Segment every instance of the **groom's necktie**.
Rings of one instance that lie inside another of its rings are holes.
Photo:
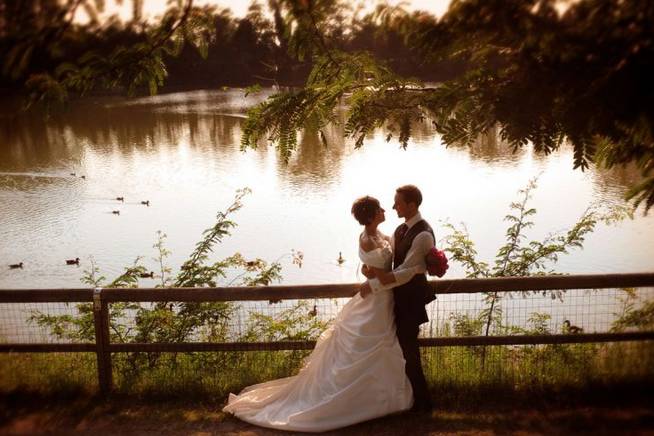
[[[408,230],[408,225],[405,223],[404,223],[399,227],[398,234],[398,240],[402,240],[406,234]]]

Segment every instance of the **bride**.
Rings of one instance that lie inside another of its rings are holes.
[[[228,403],[223,410],[249,423],[265,427],[293,431],[316,432],[328,431],[411,408],[413,401],[411,384],[405,373],[405,361],[396,334],[393,307],[393,294],[389,291],[370,294],[363,299],[358,292],[344,306],[333,322],[318,338],[316,346],[297,375],[247,387],[238,395],[230,394]],[[391,283],[396,279],[390,272],[393,254],[390,238],[376,229],[385,219],[384,210],[377,199],[368,196],[356,200],[352,207],[352,215],[365,227],[359,238],[359,256],[366,268],[373,269],[383,283]],[[416,267],[415,274],[425,272]]]

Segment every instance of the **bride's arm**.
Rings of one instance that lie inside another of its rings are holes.
[[[374,267],[364,264],[361,270],[363,275],[368,279],[378,279],[381,284],[385,286],[394,283],[396,279],[392,272],[387,271],[383,269]],[[376,244],[364,234],[362,234],[359,239],[360,247],[364,252],[368,252],[376,248]],[[382,234],[382,237],[391,243],[390,237]]]
[[[385,271],[384,269],[377,268],[370,266],[364,264],[362,268],[362,274],[369,279],[377,278],[384,285],[393,284],[396,280],[392,272]],[[366,252],[370,251],[376,248],[376,244],[364,234],[359,237],[360,247]],[[393,242],[390,237],[380,232],[382,238],[391,243]]]
[[[370,274],[374,274],[374,278],[368,275],[365,276],[369,279],[361,287],[359,292],[363,298],[364,298],[372,292],[372,288],[370,284],[371,280],[377,279],[382,286],[386,286],[396,282],[395,275],[391,272],[385,271],[385,270],[369,266],[367,266],[367,270]]]
[[[375,272],[375,277],[379,280],[382,285],[388,285],[396,282],[396,278],[394,272],[392,271],[386,271],[382,269],[374,268]]]
[[[389,273],[392,277],[379,278],[370,280],[370,286],[373,291],[377,292],[399,286],[405,284],[416,274],[424,274],[426,270],[426,266],[424,261],[424,257],[434,244],[433,236],[427,231],[420,233],[414,240],[404,262]]]
[[[395,282],[395,278],[392,272],[387,271],[383,269],[368,266],[368,269],[371,273],[372,277],[367,278],[377,278],[382,284],[386,285]]]
[[[367,253],[375,248],[374,242],[363,233],[359,236],[359,243],[360,249]],[[376,278],[376,273],[373,268],[363,263],[361,270],[362,274],[368,279]]]
[[[363,264],[361,270],[362,273],[367,279],[371,279],[376,277],[376,273],[373,269],[373,268],[365,264]]]

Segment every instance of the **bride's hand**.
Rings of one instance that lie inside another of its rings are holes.
[[[376,273],[374,269],[369,267],[365,264],[362,267],[361,271],[364,276],[369,279],[375,278],[376,277]]]

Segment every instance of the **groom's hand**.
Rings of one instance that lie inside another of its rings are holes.
[[[368,282],[366,282],[362,284],[359,290],[359,292],[362,298],[366,298],[366,296],[372,293],[372,290]]]

